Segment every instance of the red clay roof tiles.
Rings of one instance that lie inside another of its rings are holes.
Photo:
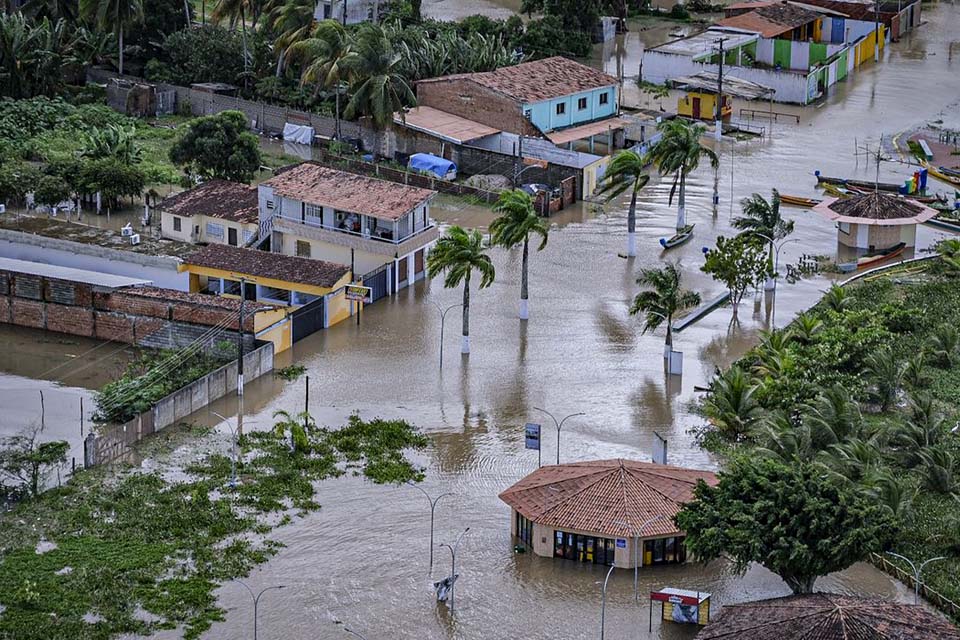
[[[185,258],[184,264],[222,270],[242,275],[265,278],[325,288],[333,287],[349,270],[348,266],[320,260],[285,255],[252,249],[239,248],[221,244],[211,244]]]
[[[544,525],[621,537],[674,535],[680,533],[671,519],[691,497],[697,481],[702,479],[709,484],[717,483],[712,472],[620,459],[573,463],[542,467],[500,494],[502,500],[530,520]],[[664,518],[645,526],[641,526],[656,515]]]
[[[161,201],[160,208],[171,214],[187,217],[195,215],[203,215],[243,223],[258,222],[258,201],[257,188],[244,184],[219,179],[215,179],[171,196]]]

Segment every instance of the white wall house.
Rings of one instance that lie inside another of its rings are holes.
[[[160,227],[162,237],[188,243],[221,244],[243,247],[257,235],[258,226],[257,189],[248,185],[221,180],[213,180],[166,198],[159,206],[161,216]]]
[[[319,21],[329,19],[335,20],[345,25],[356,24],[364,22],[378,22],[381,11],[381,0],[318,0],[314,13],[314,18]]]
[[[340,171],[311,163],[303,163],[260,184],[258,193],[261,237],[270,236],[272,252],[351,265],[355,280],[363,279],[364,284],[373,288],[374,299],[393,293],[424,277],[427,249],[438,239],[438,228],[430,217],[429,204],[436,192]]]

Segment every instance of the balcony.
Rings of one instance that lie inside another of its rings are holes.
[[[329,225],[323,225],[317,217],[309,217],[303,218],[276,214],[273,218],[273,230],[308,239],[352,248],[370,253],[393,257],[399,255],[404,255],[421,248],[435,241],[439,235],[437,225],[431,221],[426,227],[397,239],[392,238],[393,234],[390,230],[380,230],[380,234],[359,232]]]

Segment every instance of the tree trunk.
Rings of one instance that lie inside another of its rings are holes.
[[[636,211],[637,191],[635,188],[632,195],[628,213],[628,226],[627,249],[627,257],[636,257]]]
[[[774,271],[774,252],[775,250],[773,242],[769,242],[768,276],[764,285],[764,289],[768,291],[775,289],[775,279],[776,275]]]
[[[529,245],[529,237],[525,236],[523,245],[522,262],[521,285],[519,317],[522,320],[527,320],[529,317],[528,302],[528,267]]]
[[[664,353],[664,358],[668,359],[672,350],[673,339],[672,334],[672,315],[668,316],[666,321],[667,325],[665,344]]]
[[[340,95],[341,85],[338,80],[336,88],[335,105],[335,128],[334,137],[337,141],[341,139],[341,126],[340,103]]]
[[[787,584],[795,595],[808,594],[813,592],[814,584],[818,577],[815,576],[782,576],[782,578]]]
[[[241,11],[240,16],[242,37],[242,41],[244,61],[244,78],[243,82],[245,87],[247,86],[248,76],[247,78],[249,56],[248,51],[245,12],[243,5],[241,3]]]
[[[124,37],[122,25],[119,32],[119,50],[118,73],[122,76],[124,72],[124,52],[123,54],[124,46]]]
[[[685,211],[685,171],[682,167],[680,170],[680,179],[678,205],[678,214],[676,226],[678,231],[686,226]]]
[[[470,354],[469,323],[470,282],[469,271],[464,281],[462,312],[462,327],[461,354]]]

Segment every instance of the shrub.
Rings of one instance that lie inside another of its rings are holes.
[[[670,13],[670,17],[674,19],[681,20],[689,20],[690,14],[688,10],[683,5],[678,3],[672,6]]]

